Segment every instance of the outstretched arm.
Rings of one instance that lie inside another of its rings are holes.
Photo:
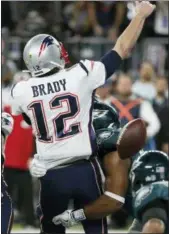
[[[104,167],[106,179],[105,182],[105,193],[101,196],[94,202],[84,207],[84,212],[87,219],[98,219],[106,216],[113,212],[114,212],[121,208],[125,200],[125,196],[128,185],[128,172],[130,163],[130,159],[125,160],[121,160],[117,152],[111,152],[104,157]]]
[[[122,160],[119,157],[117,152],[114,152],[110,153],[104,157],[104,166],[106,178],[105,185],[105,190],[106,192],[97,199],[97,200],[81,209],[72,211],[73,210],[68,210],[63,213],[60,215],[54,217],[53,219],[53,223],[57,225],[61,224],[66,227],[69,227],[76,224],[81,221],[85,220],[86,219],[99,219],[104,217],[120,209],[124,202],[124,197],[126,193],[128,185],[128,172],[130,164],[130,159]]]
[[[129,25],[117,40],[116,44],[115,44],[114,48],[101,58],[101,62],[104,64],[106,72],[106,77],[108,78],[118,69],[121,62],[121,59],[123,59],[127,58],[130,54],[132,49],[136,43],[143,29],[144,24],[147,17],[154,11],[155,8],[156,7],[147,1],[142,1],[144,2],[138,3],[136,5],[136,14],[134,18],[132,20]]]
[[[126,58],[130,53],[132,48],[133,48],[137,41],[143,29],[144,24],[147,17],[154,11],[155,7],[155,5],[153,5],[147,1],[143,1],[139,3],[137,1],[136,4],[136,14],[134,18],[132,20],[129,25],[126,29],[121,35],[118,39],[114,48],[112,49],[115,50],[123,59]]]
[[[112,76],[119,68],[120,65],[123,59],[127,58],[130,54],[132,49],[136,43],[143,28],[146,19],[154,10],[155,8],[156,7],[147,1],[142,1],[144,2],[137,3],[136,6],[136,14],[134,18],[132,20],[129,25],[117,40],[117,41],[113,49],[103,56],[100,60],[100,62],[86,61],[87,62],[80,61],[80,65],[86,74],[92,73],[90,79],[91,81],[93,76],[93,82],[91,82],[92,89],[95,89],[104,84],[105,80]]]

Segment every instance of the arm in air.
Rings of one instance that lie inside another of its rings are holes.
[[[146,1],[142,1],[144,2],[136,3],[136,14],[134,18],[132,20],[129,25],[117,40],[117,41],[112,51],[110,51],[105,55],[101,58],[101,62],[104,64],[106,72],[106,78],[109,78],[118,68],[120,66],[121,60],[127,58],[130,54],[132,49],[136,43],[143,29],[144,24],[147,17],[154,11],[155,7],[156,6]]]

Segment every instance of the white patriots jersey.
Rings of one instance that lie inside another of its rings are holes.
[[[88,159],[94,150],[95,145],[95,135],[92,124],[92,109],[94,90],[98,87],[104,84],[106,75],[105,67],[103,63],[86,60],[84,60],[72,67],[46,77],[32,78],[26,81],[22,81],[15,86],[12,91],[13,103],[12,113],[16,115],[24,113],[30,118],[36,139],[38,160],[44,162],[48,170],[49,169],[64,164],[76,161],[80,159]]]

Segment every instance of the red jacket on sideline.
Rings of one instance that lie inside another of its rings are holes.
[[[28,125],[26,123],[23,119],[22,115],[18,115],[20,116],[13,116],[14,120],[14,128],[11,134],[8,138],[6,143],[5,152],[5,167],[10,168],[14,168],[23,170],[27,170],[28,168],[28,162],[29,160],[32,156],[34,152],[34,140],[32,130],[32,128]],[[11,113],[10,108],[10,106],[6,106],[3,108],[5,112]]]

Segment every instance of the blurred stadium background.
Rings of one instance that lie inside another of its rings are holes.
[[[51,34],[64,43],[65,47],[69,52],[72,64],[81,59],[90,59],[99,60],[102,55],[112,48],[118,36],[125,28],[133,17],[133,6],[132,2],[124,1],[95,1],[91,2],[87,1],[47,1],[49,2],[41,1],[2,1],[1,5],[2,25],[2,110],[9,111],[11,107],[10,92],[11,86],[20,80],[29,78],[28,74],[22,72],[25,68],[23,63],[22,54],[25,43],[33,36],[39,33],[46,33]],[[138,105],[134,105],[137,109],[137,111],[126,109],[135,118],[145,116],[149,133],[146,147],[149,149],[157,149],[162,150],[168,153],[169,133],[168,88],[167,84],[168,74],[168,1],[152,2],[157,5],[157,10],[146,22],[144,29],[139,40],[130,57],[124,61],[119,71],[112,78],[111,76],[105,86],[99,88],[97,92],[104,101],[114,105],[120,113],[122,124],[129,120],[124,114],[125,104],[139,100]],[[14,226],[13,230],[16,232],[29,232],[38,230],[38,222],[35,215],[35,210],[38,199],[38,181],[32,178],[29,173],[29,163],[35,151],[34,138],[32,134],[32,130],[23,120],[21,116],[15,118],[15,125],[14,130],[7,142],[6,149],[5,177],[9,186],[9,191],[14,201],[15,213]],[[121,232],[127,228],[131,221],[131,217],[129,217],[127,213],[124,209],[109,218],[109,224],[111,229]],[[143,102],[148,102],[151,107],[143,115],[138,111]],[[124,108],[118,109],[118,102],[122,103]],[[71,231],[74,232],[80,232],[79,226]],[[153,120],[152,115],[157,117]]]

